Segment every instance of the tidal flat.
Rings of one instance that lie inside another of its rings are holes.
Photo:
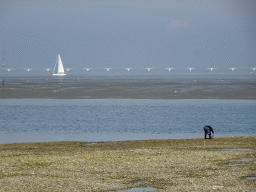
[[[256,171],[256,137],[244,137],[224,137],[211,139],[176,139],[154,140],[119,141],[103,142],[77,142],[70,141],[31,143],[22,143],[4,144],[0,145],[0,191],[93,191],[102,192],[113,191],[144,187],[145,188],[153,188],[157,191],[254,191],[256,187],[256,180],[246,178],[254,178]],[[234,164],[234,160],[238,160],[241,165],[233,166],[226,166]],[[246,161],[240,161],[245,157]]]
[[[51,76],[23,76],[19,77],[11,76],[6,78],[4,87],[0,86],[0,99],[40,98],[43,99],[124,99],[228,99],[251,100],[256,100],[256,94],[255,90],[256,84],[254,76],[236,76],[238,77],[228,76],[185,76],[181,77],[177,76],[161,76],[156,76],[70,76],[59,78],[54,78]]]

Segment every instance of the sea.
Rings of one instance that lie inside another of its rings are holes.
[[[37,98],[7,99],[0,99],[0,144],[12,143],[33,142],[70,141],[84,141],[89,142],[112,141],[135,140],[162,139],[203,138],[204,134],[203,128],[206,124],[212,126],[215,133],[215,137],[240,136],[256,136],[256,100],[208,99],[126,99],[119,98],[115,99],[111,98],[107,99],[43,99]],[[32,82],[34,78],[24,77],[22,81],[28,80]],[[43,77],[41,79],[42,83],[50,80]],[[64,83],[68,83],[67,79]]]

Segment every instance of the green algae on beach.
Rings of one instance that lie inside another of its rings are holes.
[[[233,191],[239,190],[250,191],[255,190],[256,181],[244,178],[255,177],[256,165],[256,137],[228,137],[224,138],[215,138],[211,140],[197,139],[178,139],[156,140],[125,141],[105,142],[98,142],[91,144],[87,142],[60,142],[26,143],[4,144],[0,145],[0,191],[14,191],[19,190],[32,191],[113,191],[143,187],[154,188],[158,191],[187,191],[210,190]],[[241,166],[223,166],[235,164],[230,160],[239,160],[242,158],[250,158],[250,161],[243,161]],[[252,149],[250,150],[233,150],[225,151],[220,149]]]

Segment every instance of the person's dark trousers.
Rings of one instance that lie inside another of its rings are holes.
[[[207,134],[208,134],[209,139],[211,139],[211,132],[210,134],[208,133],[205,133],[205,139],[207,139]]]
[[[207,133],[209,137],[210,140],[211,138],[211,132],[209,128],[208,127],[204,127],[205,135],[205,139],[207,139]]]

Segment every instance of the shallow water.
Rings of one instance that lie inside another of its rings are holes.
[[[252,161],[254,159],[252,158],[242,158],[238,160],[229,160],[232,161]]]
[[[222,151],[250,151],[254,149],[250,149],[236,148],[229,148],[225,149],[219,149]]]
[[[229,165],[223,165],[226,166],[235,167],[245,165],[251,165],[249,164],[231,164]]]
[[[251,180],[256,180],[256,177],[246,177],[246,179]]]
[[[203,127],[208,124],[212,126],[215,133],[215,137],[232,136],[249,136],[256,135],[256,120],[255,115],[256,101],[250,100],[170,100],[128,99],[102,99],[76,100],[32,99],[0,99],[0,143],[29,142],[58,141],[89,141],[93,142],[100,141],[133,140],[158,139],[179,138],[203,138]],[[249,149],[220,149],[223,150],[251,150]]]

